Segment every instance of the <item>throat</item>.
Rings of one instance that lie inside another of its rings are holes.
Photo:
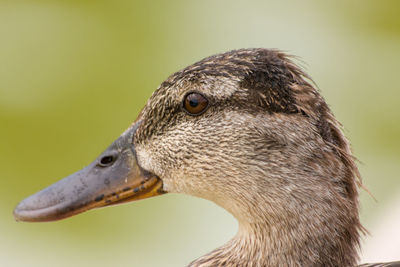
[[[206,255],[192,262],[189,266],[194,267],[219,266],[246,266],[250,267],[267,266],[355,266],[358,259],[358,237],[352,241],[350,236],[346,235],[348,232],[342,234],[343,239],[339,237],[340,231],[333,232],[327,226],[324,230],[319,224],[318,228],[314,228],[313,224],[307,225],[295,224],[297,225],[276,224],[273,227],[267,224],[249,224],[239,223],[239,231],[229,242]]]
[[[256,225],[251,226],[254,228],[249,228],[247,224],[246,226],[240,224],[238,234],[227,243],[202,257],[192,262],[189,266],[192,267],[221,266],[270,266],[268,258],[268,252],[271,252],[271,256],[273,254],[269,246],[270,242],[265,239],[267,237],[265,229],[262,229]]]

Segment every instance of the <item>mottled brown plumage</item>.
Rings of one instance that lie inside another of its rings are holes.
[[[191,263],[191,267],[220,266],[353,266],[357,265],[362,227],[359,220],[358,188],[362,182],[347,140],[343,134],[340,125],[307,74],[293,62],[292,58],[277,50],[259,49],[241,49],[206,58],[170,76],[153,94],[135,122],[101,157],[85,169],[21,202],[14,212],[18,220],[43,221],[61,219],[84,211],[88,209],[146,197],[166,192],[187,194],[211,200],[231,213],[239,221],[239,232],[228,243]],[[185,97],[192,93],[203,102],[199,112],[192,113],[184,110],[190,101],[185,101]],[[66,201],[67,197],[56,195],[69,185],[74,200]],[[110,173],[117,176],[114,187],[104,186],[101,180],[108,181]],[[84,198],[74,198],[75,187]],[[123,166],[120,173],[115,173],[116,166]],[[400,263],[392,263],[384,266],[395,266]],[[89,182],[93,184],[93,189],[88,186]]]
[[[138,119],[143,122],[136,134],[135,140],[139,165],[161,177],[166,191],[193,195],[211,200],[231,212],[239,220],[239,232],[230,242],[194,262],[189,266],[353,266],[357,263],[360,234],[363,230],[358,217],[358,188],[360,176],[347,141],[342,132],[340,123],[336,120],[311,80],[287,55],[279,51],[263,49],[243,49],[208,57],[170,76],[154,93]],[[184,95],[191,91],[203,93],[210,101],[210,108],[200,116],[190,116],[182,111],[180,104]]]

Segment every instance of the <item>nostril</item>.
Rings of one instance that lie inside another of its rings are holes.
[[[98,165],[102,167],[106,167],[112,165],[115,161],[117,157],[115,156],[117,155],[105,155],[107,156],[103,156],[100,160]]]

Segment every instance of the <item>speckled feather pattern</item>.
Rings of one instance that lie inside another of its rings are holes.
[[[355,266],[358,259],[359,240],[362,229],[358,214],[358,185],[362,183],[347,140],[341,130],[341,126],[308,76],[293,62],[292,58],[279,51],[264,49],[243,49],[216,55],[202,60],[172,75],[155,91],[138,118],[142,122],[134,139],[139,165],[162,178],[164,190],[173,193],[184,193],[213,201],[234,215],[239,223],[239,232],[228,243],[191,263],[192,267],[223,266]],[[199,92],[209,99],[209,108],[201,116],[191,116],[181,110],[183,98],[188,92]]]

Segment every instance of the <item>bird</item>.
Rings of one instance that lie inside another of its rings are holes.
[[[342,127],[331,111],[313,80],[296,61],[296,57],[276,49],[251,48],[234,50],[210,56],[171,75],[156,89],[132,125],[90,165],[29,197],[20,202],[14,211],[15,220],[33,222],[60,220],[94,208],[109,206],[169,193],[185,194],[212,201],[229,212],[237,219],[239,227],[237,234],[227,243],[190,263],[190,267],[223,266],[356,266],[359,260],[360,238],[366,231],[359,221],[359,191],[362,186],[361,177],[348,140],[343,133]],[[400,266],[400,262],[359,265],[362,266]]]

